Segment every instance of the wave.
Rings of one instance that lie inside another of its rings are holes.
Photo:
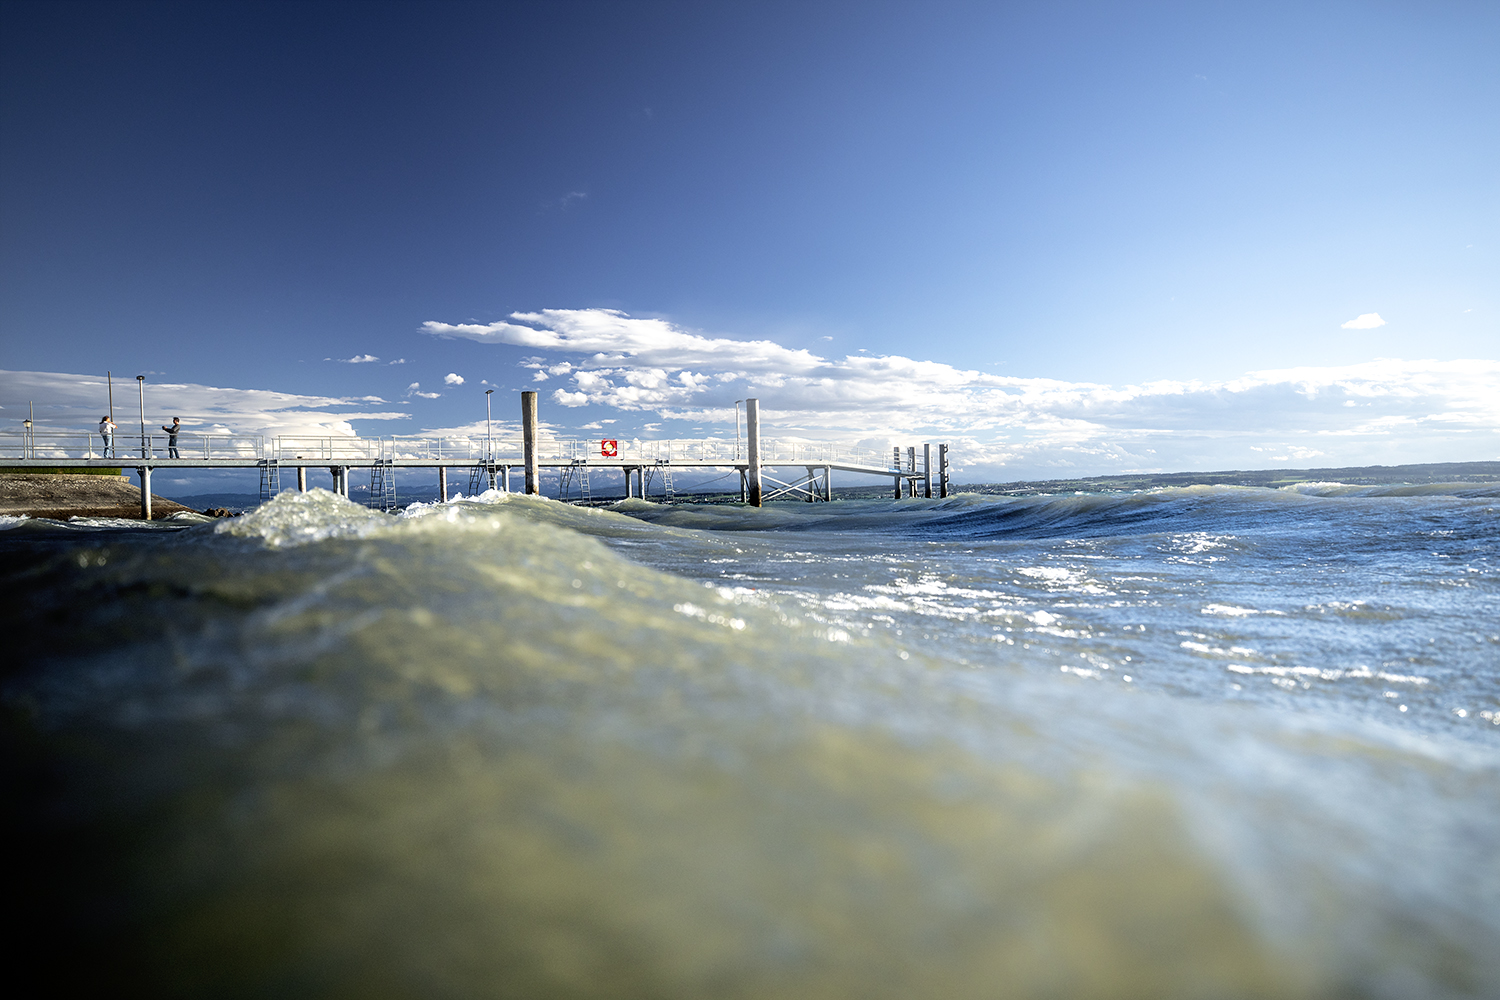
[[[912,638],[852,632],[765,588],[693,581],[626,558],[629,545],[673,546],[703,562],[735,550],[737,530],[807,531],[809,517],[848,530],[898,513],[976,531],[1048,529],[1067,523],[1141,527],[1173,507],[1238,509],[1240,494],[1221,490],[1118,497],[1010,499],[726,514],[629,502],[612,511],[502,494],[381,514],[322,491],[284,495],[241,518],[155,534],[71,534],[4,579],[16,664],[4,694],[57,780],[29,784],[30,893],[68,908],[50,927],[74,952],[57,976],[114,975],[116,988],[189,996],[354,993],[425,996],[986,997],[1120,997],[1430,995],[1493,981],[1494,883],[1491,803],[1500,783],[1489,755],[1275,717],[1246,706],[1218,709],[1005,670],[959,670]],[[112,907],[90,907],[93,878],[122,887]],[[1323,502],[1264,490],[1257,509]]]

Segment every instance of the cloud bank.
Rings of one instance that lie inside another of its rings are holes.
[[[146,421],[148,431],[174,416],[181,416],[186,432],[246,435],[354,435],[352,420],[409,421],[409,413],[369,409],[387,402],[379,397],[329,397],[278,392],[270,390],[224,388],[191,383],[148,383],[145,387]],[[24,407],[27,400],[36,400],[38,425],[43,431],[92,429],[108,408],[108,390],[105,377],[95,375],[0,370],[0,413]],[[115,416],[125,435],[140,421],[134,379],[115,383]]]
[[[1500,459],[1500,361],[1376,359],[1344,366],[1256,371],[1228,381],[1168,380],[1121,386],[996,375],[900,356],[826,358],[769,341],[704,336],[659,319],[638,319],[613,310],[544,310],[489,324],[424,323],[428,335],[526,348],[539,353],[522,361],[536,383],[562,382],[547,398],[589,420],[595,407],[732,426],[735,399],[759,397],[768,434],[854,441],[884,448],[888,443],[947,440],[958,447],[959,464],[1004,474],[1246,468],[1289,462],[1327,466]]]

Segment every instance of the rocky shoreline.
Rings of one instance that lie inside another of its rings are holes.
[[[0,474],[0,515],[66,520],[71,517],[100,517],[141,520],[140,488],[125,475],[18,474]],[[204,513],[152,494],[153,519],[161,519],[181,512]]]

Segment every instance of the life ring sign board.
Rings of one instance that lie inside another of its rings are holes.
[[[601,440],[600,452],[602,457],[618,457],[618,441],[614,439]]]

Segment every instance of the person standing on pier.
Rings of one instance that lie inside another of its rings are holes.
[[[101,418],[99,425],[99,432],[103,441],[103,458],[113,457],[113,433],[117,426],[107,414]]]
[[[163,425],[162,429],[168,433],[168,444],[169,458],[175,459],[180,458],[178,450],[178,437],[180,430],[180,417],[174,417],[170,426]]]

